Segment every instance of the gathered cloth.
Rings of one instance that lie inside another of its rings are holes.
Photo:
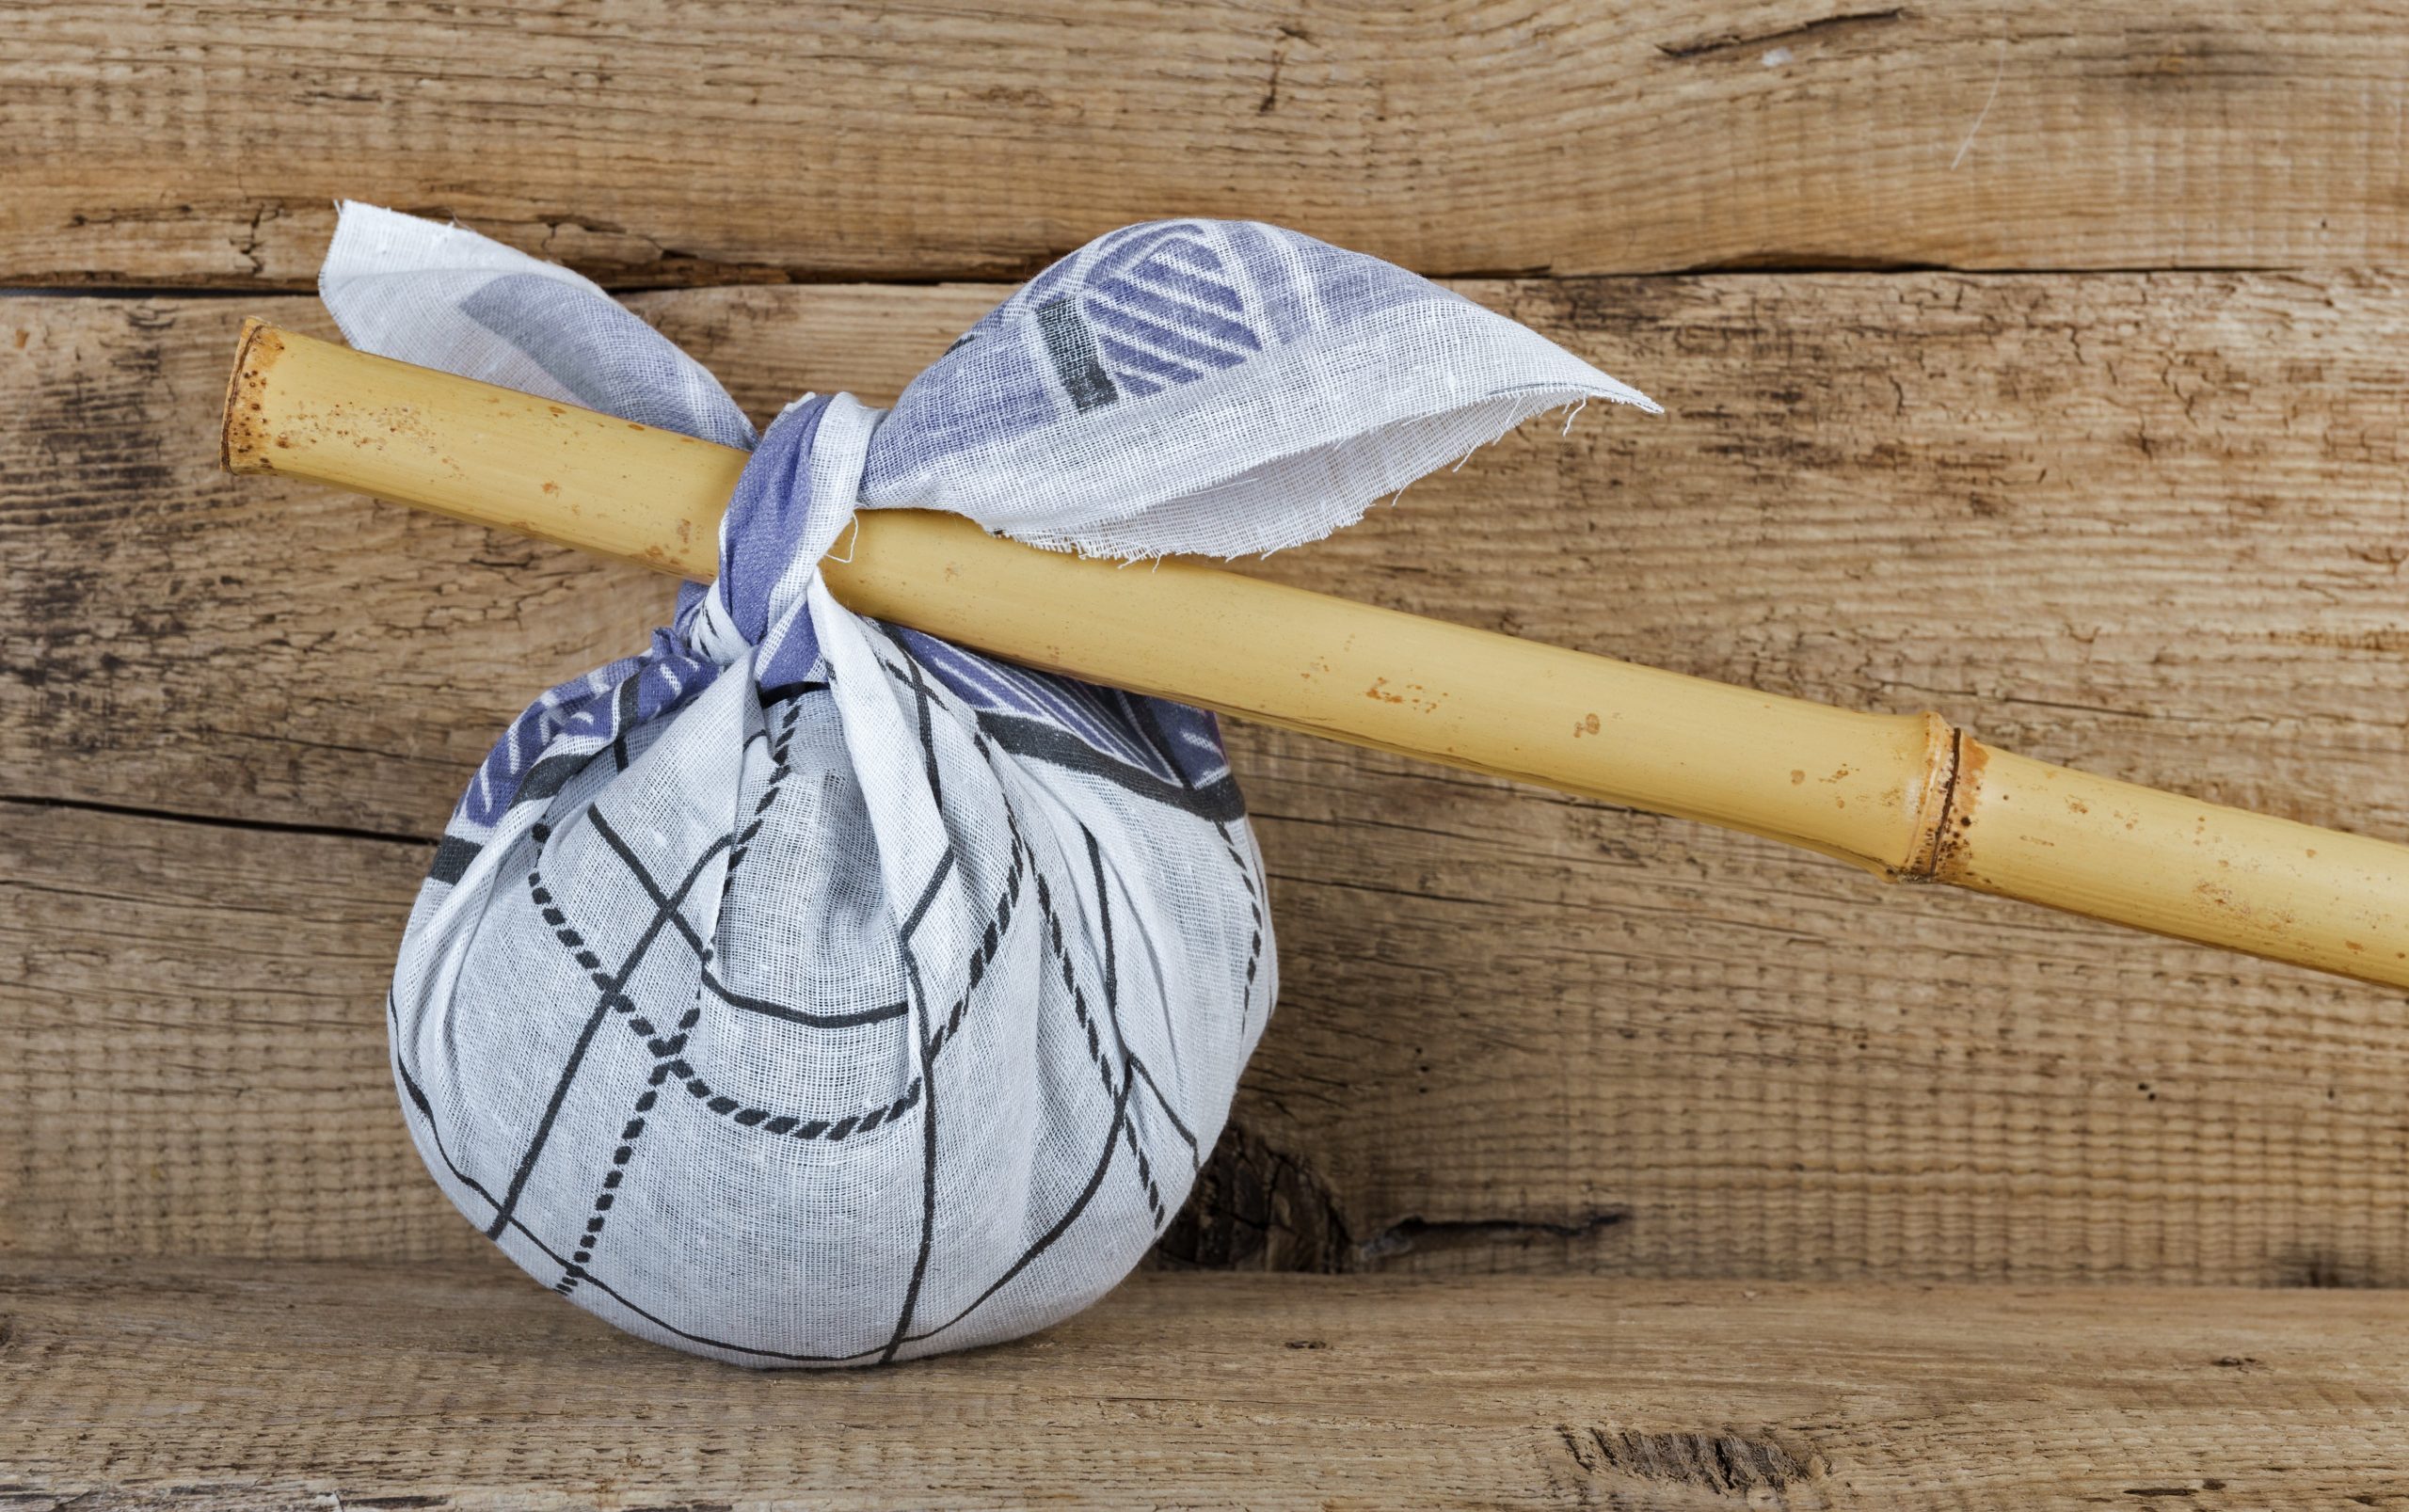
[[[504,733],[457,804],[408,921],[388,1002],[393,1070],[416,1147],[451,1201],[532,1276],[623,1329],[747,1366],[860,1364],[1013,1338],[1085,1307],[1122,1279],[1176,1213],[1222,1127],[1240,1072],[1273,1007],[1278,973],[1261,859],[1211,714],[1022,668],[846,610],[818,570],[857,508],[946,509],[1031,545],[1125,558],[1261,552],[1316,538],[1534,415],[1595,398],[1655,406],[1533,331],[1387,263],[1261,224],[1188,220],[1137,225],[1097,239],[1014,292],[882,411],[839,394],[796,400],[761,435],[704,367],[587,280],[458,228],[347,204],[322,274],[323,297],[354,346],[753,452],[724,522],[716,582],[688,586],[647,648],[545,692]]]

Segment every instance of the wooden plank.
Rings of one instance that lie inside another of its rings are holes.
[[[1434,273],[1646,271],[1719,266],[1929,265],[2003,268],[2332,265],[2398,263],[2409,239],[2398,176],[2409,30],[2397,5],[2248,0],[2179,8],[2131,0],[1900,8],[1763,0],[1714,7],[1492,0],[1433,8],[1184,8],[1145,0],[977,8],[866,4],[586,7],[533,0],[463,16],[443,7],[146,8],[127,0],[8,6],[0,72],[0,282],[306,287],[341,196],[453,216],[620,283],[655,286],[760,279],[1015,277],[1114,225],[1177,214],[1271,219]]]
[[[140,1507],[699,1505],[795,1501],[831,1507],[944,1504],[1843,1507],[2181,1505],[2267,1509],[2387,1504],[2409,1493],[2401,1465],[2409,1400],[2391,1344],[2391,1299],[2346,1293],[1710,1285],[1502,1278],[1445,1282],[1143,1276],[1084,1315],[1032,1340],[889,1370],[750,1375],[641,1345],[490,1265],[16,1268],[0,1279],[9,1332],[0,1351],[0,1473],[13,1504]]]
[[[0,1252],[23,1254],[67,1249],[105,1255],[253,1254],[311,1259],[479,1254],[487,1246],[426,1181],[402,1123],[381,1028],[382,987],[426,852],[420,843],[147,820],[108,813],[0,804],[0,995],[15,1051],[0,1069]]]
[[[1211,1187],[1170,1249],[1199,1264],[1446,1271],[1556,1265],[1640,1275],[2353,1282],[2409,1281],[2408,1054],[2394,996],[1970,898],[1902,892],[1772,847],[1261,730],[1237,729],[1235,751],[1273,866],[1286,990]],[[1658,393],[1673,418],[1584,417],[1567,439],[1535,427],[1341,536],[1260,570],[1402,607],[1843,703],[1942,711],[2033,754],[2307,819],[2409,830],[2398,695],[2401,374],[2380,336],[2401,284],[2370,276],[1995,279],[1922,276],[1467,284]],[[61,1089],[0,1069],[0,1242],[24,1252],[436,1254],[469,1241],[423,1184],[380,1080],[383,963],[433,832],[484,743],[534,689],[633,645],[666,601],[658,582],[405,512],[215,476],[209,422],[238,310],[226,301],[15,301],[0,322],[0,400],[22,422],[0,439],[0,795],[35,801],[7,816],[6,1000],[50,1068],[115,1055],[109,1117],[54,1128]],[[996,291],[755,289],[648,296],[645,306],[764,408],[790,385],[889,392]],[[281,1095],[324,1101],[325,1117],[212,1122],[281,1043]],[[308,982],[244,963],[266,919],[292,916],[277,948],[328,963]],[[141,1020],[158,1039],[96,1053],[86,1025]],[[178,815],[345,832],[302,836],[193,824]],[[284,995],[263,1016],[248,970]]]

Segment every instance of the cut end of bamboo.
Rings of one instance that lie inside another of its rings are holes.
[[[268,454],[272,444],[265,419],[265,401],[270,371],[285,348],[279,330],[256,318],[247,318],[243,325],[221,418],[221,466],[229,472],[239,474],[267,473],[276,470]]]
[[[707,580],[715,573],[718,522],[747,458],[742,451],[542,397],[378,357],[254,321],[243,326],[221,421],[221,464],[231,472],[317,480],[458,518],[579,547],[691,580]]]

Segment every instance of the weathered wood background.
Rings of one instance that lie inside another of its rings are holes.
[[[612,282],[764,412],[806,387],[886,398],[1021,275],[1122,221],[1188,212],[1273,218],[1453,279],[1668,405],[1515,436],[1339,537],[1249,569],[1410,610],[1843,705],[1941,713],[2029,754],[2309,820],[2408,839],[2409,9],[2354,5],[1633,6],[1469,1],[1427,7],[514,7],[0,8],[0,1479],[33,1496],[620,1501],[666,1495],[1113,1500],[1112,1450],[1188,1373],[1270,1372],[1252,1424],[1162,1441],[1144,1472],[1159,1500],[1913,1504],[1914,1492],[2023,1505],[2173,1493],[2232,1506],[2401,1499],[2409,1436],[2392,1301],[2265,1289],[2409,1286],[2409,1013],[2395,995],[1972,897],[1898,889],[1764,843],[1243,725],[1234,750],[1272,868],[1285,991],[1207,1183],[1163,1249],[1167,1269],[1362,1272],[1347,1282],[1169,1276],[1020,1351],[748,1398],[742,1379],[608,1339],[501,1266],[423,1179],[393,1106],[376,1007],[407,900],[468,770],[532,691],[623,651],[663,614],[663,583],[535,544],[289,485],[217,475],[213,418],[241,317],[327,329],[305,290],[341,194],[461,219]],[[625,1476],[550,1459],[490,1425],[557,1426],[520,1397],[608,1357],[575,1399],[606,1417],[667,1382],[681,1427]],[[833,1422],[834,1392],[876,1394],[888,1436],[819,1458],[710,1459],[730,1422]],[[480,1447],[377,1459],[288,1394],[317,1390],[379,1413],[479,1417]],[[156,1412],[222,1390],[289,1429],[152,1435],[88,1375],[115,1357]],[[938,1463],[909,1433],[991,1392],[1019,1398],[1011,1464]],[[488,1309],[508,1321],[409,1344],[407,1391],[337,1369],[407,1315]],[[269,1328],[286,1344],[136,1366],[136,1339],[226,1341]],[[559,1357],[478,1396],[441,1384],[505,1368],[510,1350]],[[1364,1346],[1284,1355],[1325,1316]],[[1269,1309],[1265,1357],[1218,1336]],[[2200,1319],[2269,1343],[2208,1350]],[[1113,1361],[1165,1357],[1170,1386]]]

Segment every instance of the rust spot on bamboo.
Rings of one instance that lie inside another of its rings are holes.
[[[1793,786],[1802,785],[1806,779],[1806,774],[1803,770],[1794,769],[1789,776]]]
[[[541,490],[548,495],[557,494],[560,490],[558,483],[551,481],[547,481],[541,484]]]
[[[1601,718],[1596,712],[1591,712],[1574,725],[1573,738],[1578,739],[1585,735],[1597,735],[1601,728]]]
[[[1388,692],[1388,678],[1377,676],[1364,695],[1370,699],[1393,705],[1410,706],[1419,712],[1427,715],[1435,712],[1439,707],[1439,699],[1428,696],[1422,684],[1414,683],[1405,684],[1400,692]]]
[[[2204,879],[2194,885],[2194,896],[2271,938],[2283,936],[2296,930],[2299,917],[2292,911],[2262,909],[2213,879]]]

